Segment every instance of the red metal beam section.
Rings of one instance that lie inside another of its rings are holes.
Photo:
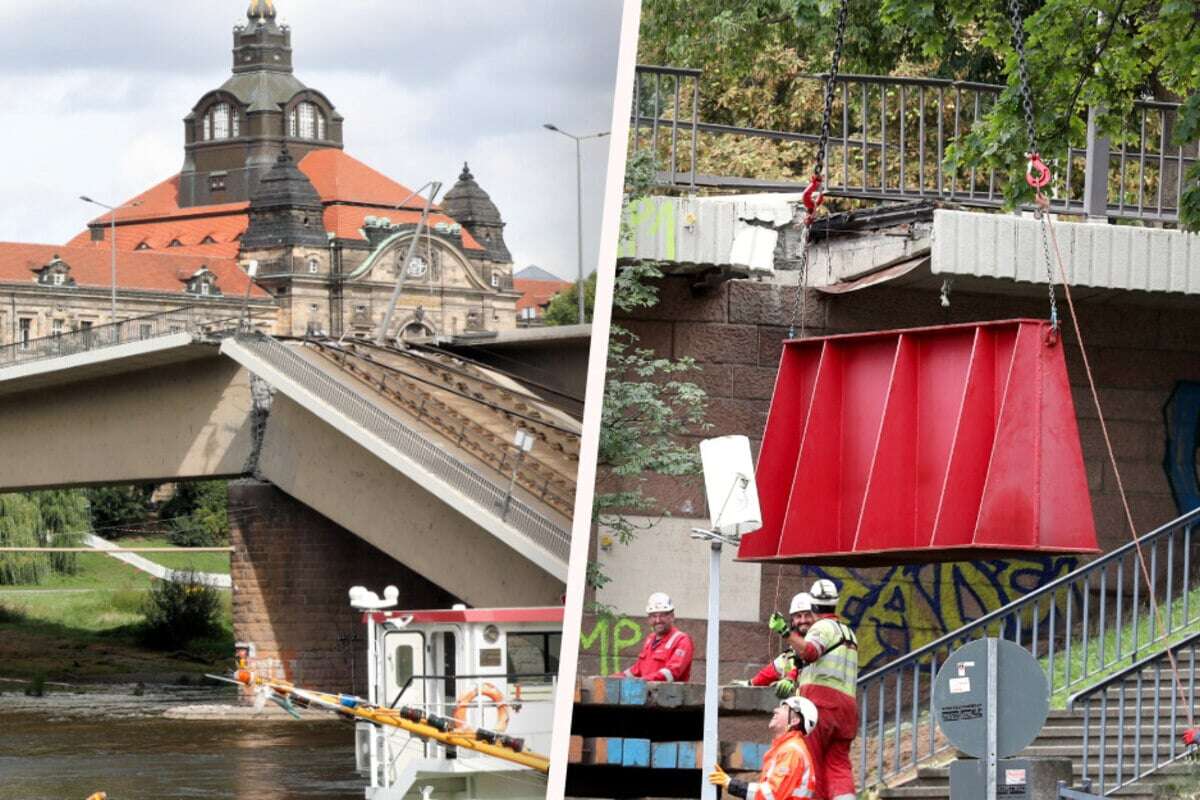
[[[1095,529],[1062,346],[1047,342],[1048,323],[1036,320],[1012,320],[787,341],[784,348],[756,473],[764,527],[742,538],[739,559],[859,565],[967,560],[1025,553],[1098,553]]]

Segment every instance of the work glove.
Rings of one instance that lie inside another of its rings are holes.
[[[783,678],[772,684],[775,690],[776,696],[782,699],[786,699],[794,694],[796,687],[795,682],[788,678]]]
[[[751,686],[750,680],[734,680],[730,685],[737,687],[747,687]]]
[[[770,630],[778,635],[785,636],[790,628],[790,621],[778,612],[773,612],[768,622],[768,626]]]
[[[732,780],[729,775],[725,773],[719,764],[714,764],[713,769],[708,776],[708,782],[712,785],[722,788],[727,788]]]

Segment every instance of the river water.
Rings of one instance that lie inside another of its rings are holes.
[[[102,789],[111,800],[166,800],[176,798],[238,800],[297,800],[321,797],[330,800],[362,800],[364,780],[354,770],[353,726],[309,712],[313,721],[294,721],[288,718],[244,721],[190,721],[164,718],[163,711],[185,705],[232,703],[236,689],[152,688],[137,696],[133,687],[113,687],[81,694],[55,692],[42,699],[0,692],[0,800],[81,800]]]

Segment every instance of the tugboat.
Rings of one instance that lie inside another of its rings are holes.
[[[368,697],[325,693],[257,674],[245,661],[229,680],[253,691],[261,704],[271,700],[296,717],[301,709],[324,710],[355,722],[357,770],[367,778],[366,800],[470,800],[486,798],[544,800],[554,703],[563,616],[563,607],[471,609],[459,604],[449,609],[396,611],[397,588],[388,586],[382,598],[361,586],[350,589],[351,607],[360,612],[367,629]]]

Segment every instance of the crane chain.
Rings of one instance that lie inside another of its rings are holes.
[[[796,322],[799,317],[801,339],[806,331],[806,311],[805,296],[808,279],[808,257],[810,233],[816,210],[823,201],[824,194],[820,187],[825,166],[826,151],[830,134],[834,93],[844,46],[848,9],[848,0],[841,0],[837,15],[834,46],[830,70],[826,77],[823,100],[823,113],[814,168],[808,189],[805,193],[806,213],[799,257],[799,273],[789,329],[788,338],[794,338],[796,334]]]

